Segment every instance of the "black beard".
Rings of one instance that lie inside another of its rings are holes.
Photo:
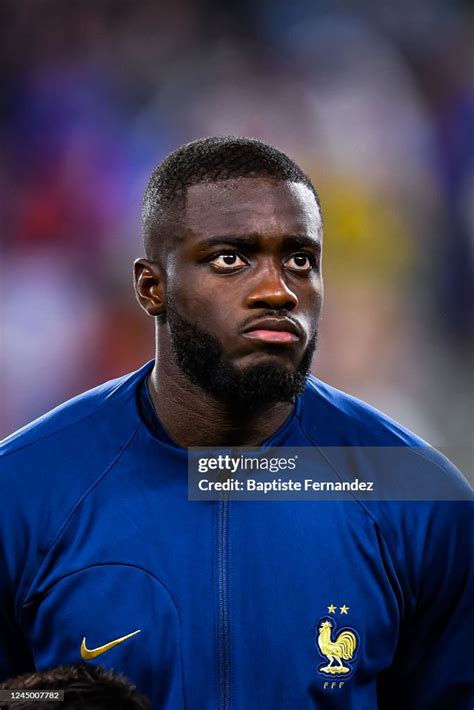
[[[241,370],[233,366],[225,357],[218,339],[214,336],[201,330],[183,318],[172,305],[168,302],[167,315],[173,348],[178,366],[191,382],[211,394],[217,399],[233,409],[257,410],[277,402],[294,402],[296,396],[303,393],[317,343],[317,330],[310,340],[299,365],[293,371],[277,364],[265,363],[255,365]]]

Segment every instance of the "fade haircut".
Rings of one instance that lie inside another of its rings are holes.
[[[197,140],[180,147],[168,155],[155,169],[151,175],[144,196],[142,214],[142,229],[146,255],[151,259],[156,257],[157,239],[161,242],[175,236],[176,230],[179,225],[178,212],[184,207],[187,187],[201,183],[210,183],[238,178],[261,177],[284,181],[302,183],[312,191],[321,214],[319,197],[310,179],[293,160],[284,153],[273,147],[258,140],[232,136],[217,136]]]

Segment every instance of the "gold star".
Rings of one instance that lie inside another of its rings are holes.
[[[340,613],[343,614],[347,614],[349,609],[349,607],[345,605],[344,605],[340,607]]]
[[[329,613],[335,613],[336,609],[336,606],[332,604],[327,607]]]

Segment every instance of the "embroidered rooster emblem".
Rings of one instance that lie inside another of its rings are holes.
[[[318,671],[324,674],[334,675],[339,674],[347,674],[352,671],[352,667],[344,665],[342,660],[352,660],[358,645],[358,640],[354,632],[346,628],[341,630],[336,636],[333,641],[331,637],[332,623],[327,619],[322,621],[318,629],[319,633],[316,639],[317,645],[322,655],[329,659],[329,664],[318,668]]]

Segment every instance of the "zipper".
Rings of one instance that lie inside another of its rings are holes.
[[[231,710],[230,673],[230,635],[228,573],[228,532],[229,500],[225,497],[217,502],[218,508],[218,662],[219,710]]]

